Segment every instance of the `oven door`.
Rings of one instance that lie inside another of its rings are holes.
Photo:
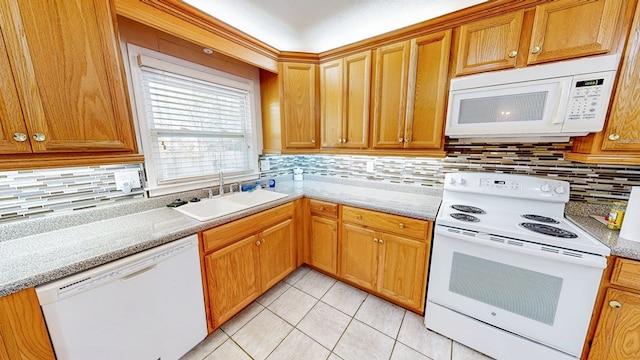
[[[434,237],[427,300],[457,312],[505,330],[576,356],[581,353],[603,269],[606,265],[606,258],[585,253],[582,258],[562,254],[562,250],[502,237],[438,225]]]

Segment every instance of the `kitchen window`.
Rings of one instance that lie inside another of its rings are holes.
[[[150,196],[214,186],[217,182],[219,172],[223,172],[226,182],[258,178],[257,160],[258,138],[257,133],[255,84],[253,80],[246,79],[135,46],[128,45],[131,75],[140,144],[145,156],[145,164]]]

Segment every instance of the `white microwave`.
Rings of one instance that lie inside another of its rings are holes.
[[[518,69],[501,71],[451,79],[445,135],[454,138],[474,138],[485,141],[490,140],[527,139],[527,141],[566,140],[571,136],[583,136],[591,132],[597,132],[602,130],[611,96],[619,59],[618,55],[608,55],[561,62]]]

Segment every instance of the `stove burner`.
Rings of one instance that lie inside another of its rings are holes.
[[[455,204],[457,205],[451,205],[451,208],[465,213],[480,214],[485,214],[484,210],[473,206],[463,205],[459,205]]]
[[[525,214],[520,216],[527,219],[544,223],[554,224],[558,224],[560,223],[556,220],[552,218],[539,215],[531,214]]]
[[[519,225],[524,228],[541,234],[562,238],[575,238],[579,237],[575,233],[562,229],[552,226],[544,224],[532,223],[520,223]]]
[[[467,222],[478,222],[481,220],[480,219],[474,216],[462,213],[451,213],[450,216],[458,220],[464,221]]]

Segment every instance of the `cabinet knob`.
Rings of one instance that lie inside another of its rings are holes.
[[[311,139],[311,143],[315,144],[315,139]]]
[[[347,139],[345,138],[343,139],[342,140],[343,143],[347,143]]]
[[[265,239],[263,238],[260,240],[261,244],[265,242]]]
[[[362,215],[358,215],[355,217],[359,220],[362,220]]]
[[[608,134],[608,139],[612,141],[615,141],[619,139],[620,137],[620,135],[616,133],[614,133],[609,135]]]
[[[13,134],[13,139],[18,142],[22,142],[26,141],[28,137],[26,134],[18,132]]]
[[[509,58],[515,58],[517,54],[517,51],[515,50],[513,50],[509,52],[508,55]]]
[[[613,308],[621,308],[622,306],[623,305],[619,302],[614,300],[609,302],[609,306],[611,306]]]
[[[379,242],[379,239],[377,238],[373,238],[373,241],[377,243]]]
[[[325,207],[324,206],[320,206],[320,211],[324,211],[325,209]]]
[[[400,229],[404,229],[405,228],[405,224],[401,223],[398,224],[398,225]]]
[[[343,141],[343,140],[339,138],[338,141],[340,143],[344,142]]]
[[[260,240],[257,240],[256,243],[257,246],[260,246],[261,243]]]
[[[41,142],[45,141],[46,137],[43,133],[35,133],[33,136],[34,140],[40,142]]]
[[[531,51],[532,54],[537,54],[541,52],[542,48],[540,46],[536,46],[532,48]]]
[[[402,137],[398,139],[398,142],[402,143],[403,141],[404,143],[404,137],[403,139]]]
[[[384,240],[383,239],[379,239],[378,243],[379,242],[381,244],[385,243],[384,242]]]

